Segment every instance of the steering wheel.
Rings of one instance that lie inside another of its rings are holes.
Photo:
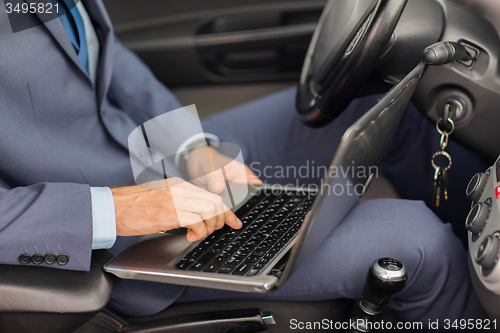
[[[339,116],[354,98],[368,79],[384,52],[408,0],[328,0],[316,27],[303,66],[296,98],[296,106],[298,112],[305,124],[314,127],[324,126]]]

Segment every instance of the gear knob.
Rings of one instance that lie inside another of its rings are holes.
[[[382,258],[375,261],[369,270],[362,293],[363,299],[360,305],[366,313],[367,311],[374,315],[380,313],[381,307],[387,303],[390,297],[402,291],[406,285],[407,279],[407,274],[404,265],[398,260],[390,258]]]

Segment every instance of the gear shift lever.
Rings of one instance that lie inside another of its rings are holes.
[[[363,299],[358,303],[359,307],[363,312],[362,316],[358,319],[360,324],[354,332],[368,332],[372,330],[366,326],[366,322],[374,316],[380,315],[382,311],[382,307],[389,301],[390,297],[402,291],[406,285],[407,275],[404,265],[398,260],[390,258],[382,258],[375,261],[369,269],[362,292]]]

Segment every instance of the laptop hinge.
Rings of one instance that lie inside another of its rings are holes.
[[[272,275],[278,278],[281,276],[288,262],[290,255],[290,250],[287,251],[287,252],[278,262],[272,269],[268,274],[268,275]]]

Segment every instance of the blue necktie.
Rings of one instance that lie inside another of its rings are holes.
[[[61,21],[67,33],[72,44],[77,52],[80,61],[88,74],[88,52],[86,39],[85,34],[85,30],[82,18],[78,10],[72,0],[56,0],[64,9],[65,14],[60,16]],[[71,22],[70,15],[72,19]]]

